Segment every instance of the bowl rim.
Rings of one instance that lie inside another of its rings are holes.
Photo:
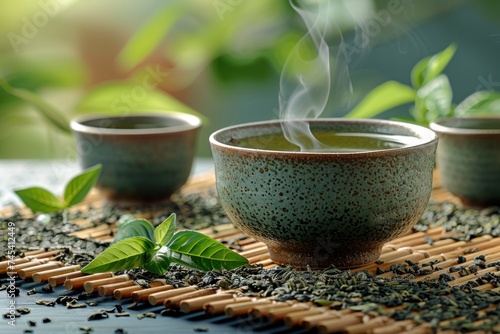
[[[285,122],[285,120],[271,120],[243,123],[222,128],[212,133],[209,138],[209,142],[212,146],[216,146],[222,148],[242,152],[265,154],[274,154],[279,153],[283,155],[296,156],[380,156],[381,154],[406,152],[420,147],[437,144],[438,139],[438,135],[433,131],[428,128],[415,124],[403,122],[380,119],[348,118],[308,118],[297,120],[312,123],[332,122],[351,123],[362,123],[381,124],[391,126],[396,126],[403,127],[416,133],[421,135],[421,142],[415,144],[411,144],[401,147],[367,151],[341,152],[301,151],[268,150],[242,147],[232,145],[223,143],[216,139],[221,133],[241,128],[249,128],[258,126],[279,124]]]
[[[494,120],[500,124],[500,117],[454,117],[450,118],[442,118],[430,123],[430,128],[434,131],[440,134],[470,135],[500,135],[500,128],[496,129],[484,129],[466,128],[454,126],[452,125],[456,122],[465,122],[470,121],[481,122],[485,122]]]
[[[163,111],[159,112],[150,111],[130,113],[124,115],[89,114],[73,118],[70,122],[70,128],[75,132],[88,134],[109,135],[143,135],[166,134],[188,131],[200,128],[202,124],[202,119],[194,115],[175,111]],[[98,120],[109,120],[124,119],[126,118],[152,118],[175,119],[183,122],[185,124],[164,127],[137,129],[119,129],[94,126],[83,124],[86,122]]]

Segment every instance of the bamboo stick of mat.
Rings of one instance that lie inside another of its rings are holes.
[[[207,303],[223,300],[234,299],[231,293],[221,292],[223,293],[217,293],[212,295],[197,297],[186,299],[181,301],[179,305],[180,310],[185,313],[189,313],[202,310]]]
[[[269,304],[273,302],[271,300],[266,298],[267,299],[260,299],[252,300],[247,302],[239,303],[228,304],[224,309],[224,314],[225,312],[226,316],[231,318],[234,317],[248,314],[249,311],[251,307],[257,306],[263,304]]]
[[[129,279],[129,280],[124,281],[120,282],[107,284],[99,286],[97,291],[99,296],[103,297],[105,296],[112,295],[116,289],[133,286],[136,285],[134,281]]]
[[[353,313],[350,309],[346,309],[344,310],[329,310],[320,314],[307,316],[302,319],[300,323],[301,326],[307,329],[311,329],[315,327],[319,322],[334,319],[340,319],[345,317]]]
[[[157,292],[166,291],[174,289],[174,286],[170,285],[163,285],[161,286],[148,288],[148,289],[139,290],[134,292],[132,292],[131,296],[132,300],[136,303],[149,301],[148,300],[149,296],[152,294]]]
[[[52,287],[63,285],[66,280],[84,276],[86,274],[84,274],[80,271],[74,271],[76,272],[67,273],[53,276],[48,278],[48,284]]]
[[[50,277],[62,274],[65,274],[78,271],[81,269],[81,265],[73,265],[69,266],[65,266],[58,268],[43,271],[34,273],[32,275],[33,280],[35,283],[39,283],[47,281]]]
[[[284,323],[286,327],[291,328],[302,325],[302,320],[307,317],[318,315],[320,315],[324,313],[328,310],[328,307],[314,307],[309,309],[301,310],[294,310],[287,314],[283,319]]]
[[[62,262],[54,261],[49,261],[49,262],[35,266],[19,270],[18,274],[21,279],[31,279],[32,274],[33,274],[39,271],[44,271],[46,270],[58,268],[63,266],[64,265]]]
[[[33,259],[35,260],[28,261],[24,263],[17,265],[18,264],[15,265],[11,268],[6,268],[5,271],[0,271],[0,274],[4,274],[6,273],[10,275],[14,274],[18,274],[19,270],[25,269],[31,267],[38,266],[47,263],[51,260],[47,259]]]
[[[83,286],[85,282],[100,279],[114,276],[115,275],[111,272],[108,272],[104,273],[100,273],[89,275],[85,275],[85,276],[67,279],[63,284],[66,290],[77,290],[83,287]]]
[[[212,296],[215,294],[217,289],[200,289],[191,292],[185,293],[165,299],[163,303],[166,308],[171,309],[178,309],[180,306],[180,304],[183,300],[187,300],[192,298]]]
[[[239,303],[245,303],[252,300],[252,298],[248,297],[237,297],[235,298],[227,299],[216,301],[210,302],[204,305],[203,308],[204,312],[210,315],[214,315],[223,314],[226,306],[229,305],[233,304],[235,305]]]
[[[309,329],[315,327],[319,333],[331,333],[343,330],[348,326],[362,323],[362,319],[364,315],[363,313],[353,313],[348,315],[347,315],[336,318],[325,319],[316,323],[313,325],[309,323],[305,323],[305,327]]]
[[[252,307],[250,307],[248,311],[248,315],[254,319],[264,318],[264,317],[268,315],[270,311],[288,307],[298,302],[291,300],[288,301],[280,302],[273,302],[269,304],[260,305],[256,305]]]
[[[127,298],[131,298],[132,294],[135,292],[142,290],[147,290],[153,288],[164,286],[165,284],[159,281],[151,281],[149,284],[149,288],[145,288],[140,285],[137,284],[127,287],[118,288],[113,291],[113,297],[117,300],[125,299]]]
[[[282,320],[287,316],[297,311],[309,310],[311,308],[312,304],[313,303],[297,303],[290,306],[271,309],[266,315],[267,320],[272,323],[277,322]]]
[[[197,286],[187,286],[189,287],[185,287],[173,289],[166,291],[162,291],[150,294],[147,299],[150,305],[154,306],[155,305],[162,303],[169,298],[184,294],[185,293],[192,292],[199,289],[199,287]]]
[[[122,275],[114,276],[110,277],[87,281],[83,285],[85,292],[90,293],[96,292],[101,285],[105,285],[114,283],[123,282],[129,280],[130,280],[129,276],[126,274]]]

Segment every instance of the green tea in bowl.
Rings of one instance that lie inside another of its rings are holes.
[[[222,205],[232,222],[244,232],[267,244],[272,259],[276,262],[301,267],[319,268],[334,265],[338,267],[351,267],[364,265],[377,259],[384,243],[408,231],[417,221],[425,209],[430,196],[437,138],[434,132],[426,128],[410,124],[380,120],[319,119],[307,120],[310,132],[320,144],[316,151],[299,151],[299,145],[288,143],[282,130],[283,122],[273,121],[243,124],[222,129],[212,134],[210,140],[215,166],[217,192]]]

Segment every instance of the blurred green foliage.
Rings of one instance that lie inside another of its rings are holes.
[[[205,124],[200,141],[200,154],[209,155],[207,140],[208,134],[218,128],[235,123],[276,117],[280,74],[290,51],[306,32],[303,21],[292,9],[288,1],[250,0],[151,0],[143,2],[131,0],[86,1],[78,0],[26,0],[0,2],[0,49],[0,77],[3,83],[0,89],[0,158],[75,158],[73,138],[63,128],[69,118],[82,113],[122,114],[144,110],[166,111],[171,110],[202,114]],[[438,116],[461,115],[498,108],[498,93],[487,87],[474,93],[455,107],[450,82],[460,71],[442,72],[454,54],[453,47],[416,65],[411,76],[391,77],[389,73],[401,73],[405,61],[415,64],[417,57],[430,54],[424,40],[415,29],[424,22],[441,22],[451,12],[463,15],[457,8],[464,7],[477,9],[474,13],[497,25],[500,14],[496,0],[459,0],[452,2],[445,0],[315,0],[330,2],[333,10],[320,16],[329,23],[325,37],[331,46],[332,92],[325,116],[387,117],[399,106],[407,107],[400,118],[406,115],[423,125]],[[454,40],[449,33],[449,27],[444,24],[439,31],[432,25],[431,34],[443,33],[444,43],[435,43],[431,49],[441,49]],[[465,47],[457,40],[460,50],[470,58],[485,54],[479,46]],[[380,44],[390,53],[376,53],[368,68],[363,68],[366,56]],[[467,29],[479,28],[489,32],[489,26],[480,27],[477,23]],[[408,50],[418,50],[419,54],[405,50],[405,43],[411,44]],[[454,92],[459,91],[461,83],[454,83]],[[395,1],[399,4],[396,12],[391,12]],[[469,16],[464,16],[461,22],[468,22]]]

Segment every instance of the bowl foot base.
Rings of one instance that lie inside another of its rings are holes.
[[[301,247],[293,247],[277,245],[268,245],[271,260],[277,263],[300,268],[304,268],[308,267],[312,269],[319,269],[334,266],[338,268],[352,268],[362,266],[376,261],[379,257],[381,252],[382,244],[372,245],[357,245],[357,247],[348,247],[340,246],[333,249],[327,250],[320,246],[312,248],[307,246]]]

